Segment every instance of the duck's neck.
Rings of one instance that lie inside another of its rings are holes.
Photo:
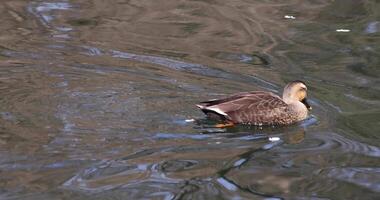
[[[295,100],[294,101],[295,97],[294,99],[293,96],[284,92],[284,93],[282,98],[285,103],[290,104],[297,102],[300,102]]]

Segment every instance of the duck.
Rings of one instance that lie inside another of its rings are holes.
[[[222,121],[222,123],[215,126],[220,128],[229,126],[233,126],[237,124],[246,124],[259,126],[290,125],[308,118],[308,113],[312,108],[307,100],[307,87],[304,81],[296,80],[287,84],[284,88],[282,98],[274,93],[267,91],[259,91],[243,92],[231,95],[225,98],[219,99],[214,99],[201,102],[195,105],[211,119]]]

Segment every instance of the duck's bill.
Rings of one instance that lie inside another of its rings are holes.
[[[306,98],[304,98],[301,102],[305,105],[308,110],[312,110],[312,108],[308,102]]]

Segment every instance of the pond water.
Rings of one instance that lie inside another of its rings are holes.
[[[256,1],[242,0],[229,1],[203,0],[31,0],[1,0],[0,8],[0,199],[253,199],[380,199],[380,1],[337,0],[260,0]],[[287,82],[298,79],[306,81],[313,110],[306,121],[292,126],[263,128],[242,126],[217,130],[194,105],[200,101],[243,91],[264,90],[280,93]]]

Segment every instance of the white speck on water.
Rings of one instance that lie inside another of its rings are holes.
[[[185,122],[194,122],[196,120],[194,119],[186,119]]]
[[[350,32],[352,30],[346,29],[336,29],[336,32]]]
[[[269,141],[274,142],[278,141],[281,139],[278,137],[269,137]]]
[[[284,18],[287,19],[295,19],[297,18],[291,15],[285,15]]]

